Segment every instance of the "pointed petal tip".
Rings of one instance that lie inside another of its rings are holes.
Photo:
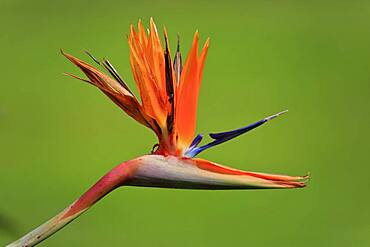
[[[177,45],[176,50],[178,54],[180,51],[180,35],[181,34],[177,33]]]
[[[63,74],[63,75],[71,77],[82,81],[86,82],[90,84],[92,84],[89,80],[85,79],[69,73],[65,72],[61,74]]]
[[[150,31],[157,35],[158,35],[157,27],[153,19],[153,17],[151,17],[150,20]]]
[[[84,48],[84,53],[88,56],[96,63],[99,65],[101,65],[101,62],[98,60],[100,59],[98,59],[88,51],[85,49]]]
[[[61,54],[67,58],[69,59],[73,58],[71,57],[73,56],[67,53],[62,49],[60,49]]]
[[[266,121],[272,120],[273,119],[288,112],[288,110],[285,110],[280,112],[265,118]]]
[[[130,24],[130,32],[129,37],[135,36],[136,34],[135,26],[132,24]]]
[[[72,62],[75,63],[73,62],[77,59],[76,58],[72,56],[72,55],[65,52],[64,50],[60,49],[61,54]]]
[[[163,25],[163,31],[165,40],[166,48],[170,48],[168,46],[169,41],[168,40],[168,35],[167,30],[165,25]]]
[[[193,44],[195,42],[198,42],[199,38],[199,33],[197,29],[194,34],[193,40]]]
[[[204,47],[207,47],[208,49],[210,42],[210,37],[208,37],[205,42]]]

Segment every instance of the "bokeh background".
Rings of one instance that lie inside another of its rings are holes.
[[[129,26],[140,18],[147,24],[152,15],[161,31],[166,24],[174,50],[177,32],[181,34],[183,55],[187,53],[195,30],[199,30],[202,43],[209,35],[211,43],[203,78],[198,111],[198,132],[204,133],[233,129],[288,108],[288,114],[233,141],[201,154],[203,158],[246,170],[301,175],[311,172],[312,178],[307,188],[298,190],[251,191],[201,191],[140,188],[122,188],[109,195],[77,220],[39,246],[306,246],[370,246],[369,111],[370,81],[370,3],[366,1],[89,1],[42,1],[0,0],[0,6],[0,226],[0,245],[4,245],[32,229],[60,211],[74,200],[108,170],[120,162],[149,152],[156,140],[152,133],[132,120],[95,88],[63,75],[63,71],[82,74],[59,53],[60,48],[87,60],[82,50],[87,49],[97,56],[109,58],[130,85],[135,88],[130,68],[127,41]]]

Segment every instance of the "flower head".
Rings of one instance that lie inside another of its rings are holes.
[[[107,59],[98,60],[88,52],[87,53],[96,63],[107,71],[109,76],[102,72],[93,66],[69,54],[62,52],[70,61],[80,68],[88,79],[70,75],[97,87],[125,112],[138,122],[154,131],[158,138],[158,149],[149,154],[122,163],[111,170],[77,200],[56,216],[9,246],[32,246],[42,241],[77,217],[112,190],[123,185],[172,188],[197,189],[255,189],[278,188],[297,188],[304,187],[307,176],[288,176],[244,171],[220,165],[210,161],[194,157],[204,150],[223,143],[247,132],[269,121],[286,112],[281,112],[241,128],[234,130],[208,134],[214,140],[201,146],[202,134],[195,136],[197,101],[206,57],[209,45],[209,38],[199,52],[199,44],[198,31],[194,36],[191,48],[183,66],[180,50],[179,42],[173,59],[172,60],[166,29],[164,33],[164,43],[162,43],[153,20],[151,18],[148,32],[139,20],[137,31],[131,24],[128,40],[130,51],[130,62],[136,84],[139,90],[141,101],[139,101],[113,66]]]
[[[140,20],[137,32],[132,24],[128,41],[130,52],[130,62],[136,84],[140,94],[141,104],[108,60],[99,61],[94,58],[96,62],[107,70],[112,77],[107,76],[92,66],[68,54],[62,53],[81,69],[89,79],[88,82],[99,88],[130,116],[140,123],[153,130],[159,139],[159,148],[156,154],[183,156],[193,140],[196,126],[196,115],[198,95],[202,78],[202,74],[209,45],[209,38],[205,43],[201,51],[198,51],[199,38],[197,31],[194,36],[192,45],[184,65],[182,65],[179,42],[173,64],[166,31],[164,33],[165,44],[163,46],[153,19],[150,19],[150,28],[147,32]]]
[[[267,176],[255,173],[237,171],[231,168],[214,168],[215,164],[209,161],[194,158],[198,153],[232,139],[253,129],[286,112],[283,111],[241,128],[234,130],[208,134],[214,140],[204,145],[200,145],[203,138],[202,134],[195,136],[197,103],[205,61],[209,45],[209,37],[199,52],[199,39],[198,32],[195,33],[192,44],[184,64],[182,62],[179,40],[173,60],[169,48],[169,43],[166,29],[164,29],[164,45],[162,42],[153,19],[150,19],[150,27],[147,31],[139,19],[137,31],[131,24],[128,40],[130,51],[130,62],[136,84],[139,90],[141,102],[134,95],[122,78],[108,60],[104,59],[100,61],[88,53],[96,63],[106,69],[111,76],[106,75],[94,67],[70,55],[63,52],[65,56],[83,71],[89,80],[81,79],[96,86],[101,90],[129,115],[140,123],[154,131],[158,138],[158,148],[151,155],[174,156],[178,162],[193,163],[197,166],[217,172],[224,173],[225,169],[229,169],[227,174],[239,175],[246,174],[255,178],[267,180],[268,187],[276,187],[276,183],[281,187],[303,187],[304,183],[296,180],[304,180],[308,177],[297,177],[270,175]]]

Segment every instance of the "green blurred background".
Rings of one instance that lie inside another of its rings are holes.
[[[108,170],[120,162],[149,152],[156,140],[152,133],[129,118],[95,88],[65,76],[61,72],[81,73],[58,52],[60,48],[89,61],[82,51],[87,49],[97,56],[109,58],[133,89],[135,84],[130,69],[126,35],[130,24],[141,18],[146,25],[152,15],[161,31],[164,24],[169,30],[173,51],[177,32],[181,34],[183,54],[187,54],[195,29],[199,30],[202,43],[209,35],[211,43],[203,78],[198,111],[198,132],[204,133],[233,129],[288,108],[288,114],[244,136],[199,155],[219,163],[247,170],[298,175],[311,172],[312,178],[307,188],[294,190],[250,191],[202,191],[137,188],[122,188],[109,195],[76,221],[39,246],[327,246],[370,246],[369,147],[370,46],[370,3],[366,1],[172,1],[43,1],[0,0],[0,47],[1,55],[0,116],[0,245],[8,243],[53,216],[74,200]]]

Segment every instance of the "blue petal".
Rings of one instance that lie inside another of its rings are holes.
[[[195,147],[200,143],[203,138],[203,135],[202,134],[198,134],[194,139],[191,144],[189,148],[190,149]]]
[[[185,153],[185,156],[190,157],[194,157],[201,152],[207,149],[232,139],[249,131],[254,129],[270,120],[275,118],[280,115],[287,112],[288,111],[285,111],[281,112],[265,118],[247,126],[234,130],[224,132],[214,133],[209,134],[209,136],[215,140],[205,145],[198,147],[197,146],[200,142],[201,141],[203,136],[200,134],[195,138],[189,148]]]

